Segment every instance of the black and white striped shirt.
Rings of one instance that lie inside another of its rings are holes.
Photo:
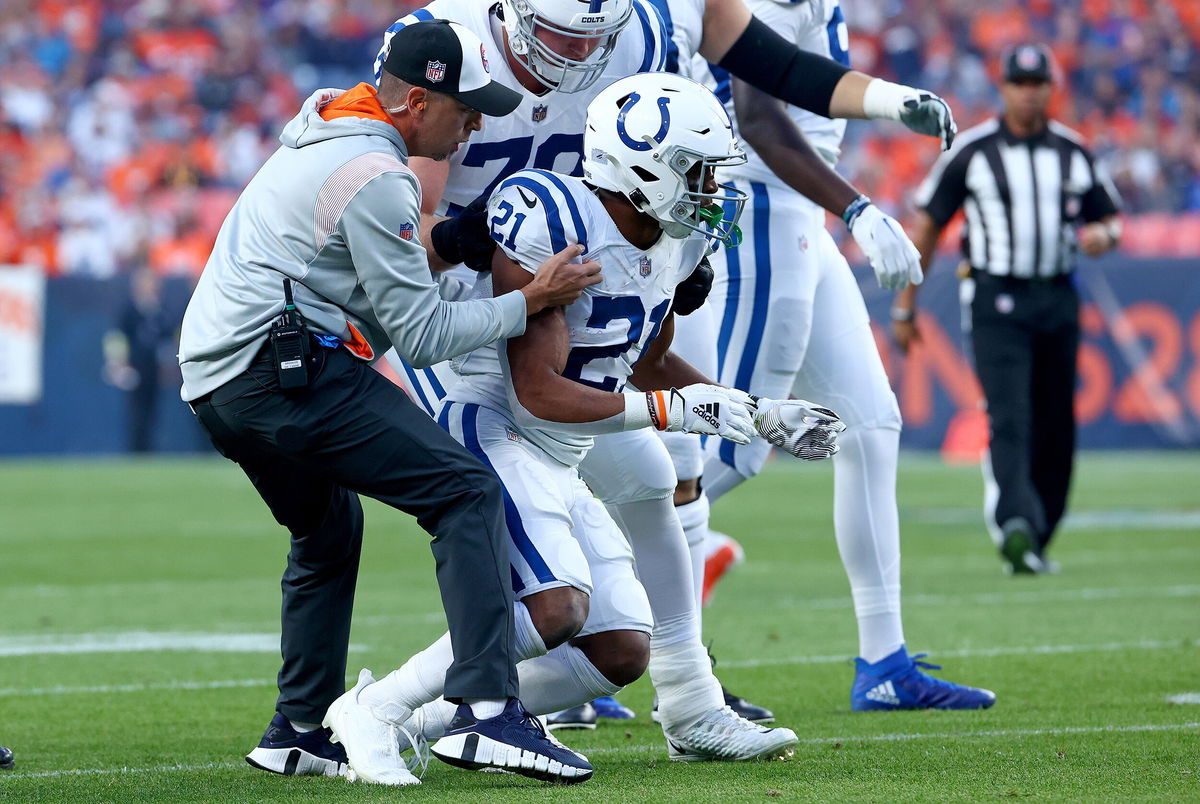
[[[963,253],[973,268],[999,275],[1027,278],[1055,276],[1073,269],[1076,248],[1075,227],[1079,222],[1096,222],[1117,212],[1117,193],[1074,131],[1052,120],[1044,131],[1029,138],[1016,138],[1001,119],[993,119],[960,134],[951,150],[943,154],[917,192],[915,202],[928,213],[939,228],[946,225],[961,206],[966,211]]]

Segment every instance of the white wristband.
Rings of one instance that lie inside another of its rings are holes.
[[[868,84],[863,95],[863,113],[867,119],[883,119],[900,120],[904,101],[908,98],[915,98],[917,94],[912,88],[883,80],[875,77]]]
[[[627,431],[655,426],[650,410],[648,394],[640,392],[624,392],[625,411],[622,429]]]

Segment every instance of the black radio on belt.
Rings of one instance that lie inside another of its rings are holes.
[[[302,316],[294,304],[290,279],[284,278],[285,309],[272,326],[269,335],[273,359],[281,389],[287,390],[306,387],[308,383],[308,359],[311,347],[308,328]]]

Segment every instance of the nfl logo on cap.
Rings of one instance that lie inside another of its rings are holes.
[[[431,82],[437,83],[444,80],[446,72],[446,64],[442,62],[434,60],[427,63],[426,72],[426,78]]]
[[[640,264],[639,269],[641,277],[648,277],[651,272],[651,259],[645,255],[640,258]]]
[[[399,228],[399,235],[402,240],[409,241],[413,239],[414,233],[414,225],[411,223],[404,223]]]
[[[532,112],[532,122],[541,122],[545,120],[548,112],[548,106],[545,104],[540,104],[533,107]]]
[[[1031,71],[1038,69],[1041,63],[1041,53],[1035,48],[1026,46],[1022,48],[1018,51],[1016,60],[1019,67],[1024,70]]]

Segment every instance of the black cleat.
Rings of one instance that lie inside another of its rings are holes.
[[[552,731],[560,729],[595,729],[597,725],[598,714],[594,705],[590,702],[546,715],[546,724],[548,729]]]
[[[15,764],[14,755],[10,748],[0,746],[0,770],[10,770],[14,768]]]

